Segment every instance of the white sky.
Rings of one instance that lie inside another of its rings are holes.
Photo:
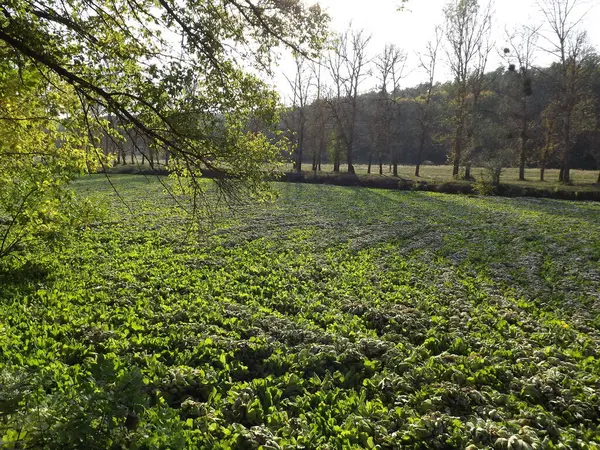
[[[355,29],[363,29],[373,36],[368,48],[369,55],[373,56],[381,52],[386,43],[392,43],[403,49],[408,56],[407,69],[414,69],[417,65],[416,53],[424,51],[428,41],[432,39],[433,31],[436,24],[443,24],[443,7],[449,0],[409,0],[407,4],[408,11],[397,11],[400,0],[319,0],[318,2],[331,15],[331,30],[341,31],[347,28],[350,21]],[[496,68],[502,63],[498,53],[505,47],[505,28],[526,24],[542,24],[544,19],[535,0],[495,0],[494,6],[493,37],[497,50],[493,52],[489,67],[490,71]],[[588,32],[589,42],[600,51],[600,0],[581,0],[582,4],[577,16],[585,15],[580,27]],[[413,86],[424,80],[423,74],[415,70],[403,82],[403,87]],[[438,72],[442,81],[450,78],[445,61],[445,52],[441,51],[441,60]],[[289,91],[285,77],[278,75],[275,82],[284,99]],[[547,65],[553,60],[541,51],[536,56],[536,65]],[[284,59],[279,70],[286,73],[293,78],[294,66]],[[366,81],[361,89],[365,91],[374,87],[375,79]],[[308,3],[314,3],[314,0],[304,0]]]

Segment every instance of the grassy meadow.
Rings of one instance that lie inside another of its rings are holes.
[[[31,248],[27,255],[0,261],[0,448],[167,449],[600,449],[600,204],[540,199],[465,196],[284,183],[272,184],[278,198],[272,203],[248,203],[220,213],[209,227],[191,228],[182,212],[154,177],[113,175],[115,192],[103,176],[89,176],[75,183],[78,192],[106,206],[107,215],[52,251]],[[423,178],[436,176],[433,167],[423,167]]]

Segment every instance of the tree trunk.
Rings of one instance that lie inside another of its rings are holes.
[[[519,181],[525,181],[525,171],[526,155],[528,136],[528,128],[526,102],[525,104],[523,114],[523,120],[521,134],[521,143],[519,163]]]
[[[318,171],[321,171],[322,169],[321,165],[322,161],[322,156],[325,150],[325,140],[322,135],[321,138],[319,142],[319,151],[317,159],[317,163]]]
[[[522,145],[520,157],[519,174],[519,180],[521,181],[525,181],[525,155],[523,149],[523,145]]]
[[[492,179],[493,186],[498,186],[500,183],[501,171],[502,173],[502,168],[494,168],[493,173],[493,181]]]
[[[545,181],[545,171],[547,160],[548,153],[549,149],[549,144],[546,144],[546,146],[543,151],[541,155],[541,159],[540,164],[541,165],[540,170],[540,181]]]
[[[564,182],[564,174],[565,172],[564,168],[564,164],[563,164],[560,169],[558,180],[560,183]]]
[[[396,177],[398,176],[398,159],[396,151],[393,151],[393,158],[392,162],[393,170],[393,176]]]
[[[355,170],[353,164],[352,144],[350,142],[347,146],[347,159],[348,173],[355,174]]]
[[[471,164],[469,163],[465,165],[465,174],[464,178],[467,180],[471,180],[472,179],[471,170]]]
[[[559,181],[566,184],[570,182],[570,153],[571,147],[570,143],[571,139],[571,111],[567,111],[567,115],[565,120],[564,139],[564,147],[560,177]]]
[[[461,123],[457,128],[455,137],[454,148],[453,174],[454,177],[458,176],[460,171],[461,152],[463,128]]]
[[[600,172],[599,172],[597,180],[597,184],[600,184]]]
[[[382,175],[383,173],[383,160],[381,152],[379,154],[379,174]]]
[[[566,184],[570,183],[570,160],[569,156],[570,151],[569,147],[570,137],[570,131],[567,131],[566,135],[567,137],[567,142],[565,146],[565,151],[563,157],[562,182]]]
[[[372,152],[370,152],[369,155],[368,164],[368,168],[367,173],[370,174],[371,174],[372,158]]]
[[[320,146],[320,142],[318,142],[317,145],[314,145],[312,154],[311,169],[314,172],[316,172],[317,168],[317,156]]]
[[[302,165],[303,150],[304,138],[304,130],[302,126],[301,125],[299,132],[298,143],[297,148],[296,161],[295,168],[297,173],[301,173]]]
[[[425,139],[425,132],[426,131],[422,130],[419,145],[417,156],[417,162],[415,170],[415,177],[419,177],[420,175],[420,167],[423,149],[424,149]]]
[[[455,145],[455,154],[453,164],[453,176],[458,176],[460,171],[460,147]]]

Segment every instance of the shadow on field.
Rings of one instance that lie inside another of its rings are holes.
[[[526,198],[521,202],[511,202],[509,207],[523,212],[532,211],[548,216],[559,221],[567,219],[583,222],[580,225],[587,226],[598,226],[600,223],[600,215],[595,204],[591,202],[567,202],[563,200]],[[592,218],[591,214],[596,214]]]
[[[540,214],[553,219],[569,219],[581,222],[582,226],[597,226],[600,222],[600,214],[590,215],[598,210],[593,202],[568,202],[563,200],[531,198],[478,197],[473,195],[463,196],[442,196],[425,194],[417,198],[405,197],[410,203],[411,208],[416,212],[431,213],[438,219],[443,217],[456,220],[462,217],[468,225],[474,214],[481,215],[488,219],[495,217],[510,217],[511,222],[532,226],[530,219],[526,217],[521,217],[520,213]],[[377,198],[384,197],[386,202],[394,202],[400,209],[405,203],[402,196],[390,191],[365,189],[365,194]],[[376,204],[382,201],[376,202],[367,201],[366,203]]]
[[[39,263],[28,261],[18,266],[4,266],[0,267],[0,301],[10,301],[17,300],[16,295],[20,298],[37,290],[39,285],[48,278],[49,272],[47,267]]]
[[[600,221],[598,215],[590,217],[585,204],[560,202],[555,200],[488,198],[426,194],[415,195],[382,190],[354,188],[351,205],[358,210],[353,214],[352,206],[348,207],[350,227],[364,227],[362,235],[373,234],[364,240],[371,243],[395,240],[403,241],[403,245],[432,251],[441,256],[464,250],[469,248],[483,258],[498,259],[501,254],[511,254],[514,259],[531,251],[531,245],[523,246],[522,239],[527,240],[530,244],[539,243],[561,246],[565,244],[563,233],[557,225],[561,220],[578,222],[578,227],[594,230],[598,228]],[[331,213],[328,207],[316,207],[314,211],[321,216]],[[566,253],[576,253],[576,244],[571,242],[574,247]],[[336,210],[333,215],[337,218],[340,211]],[[352,214],[358,219],[354,224]],[[351,239],[357,236],[346,236]]]
[[[434,182],[423,180],[415,180],[398,177],[392,177],[387,175],[309,172],[295,173],[287,172],[276,180],[287,182],[303,183],[375,188],[393,190],[427,191],[451,194],[471,194],[476,193],[476,184],[468,181],[454,180],[449,180],[441,182]],[[565,187],[558,188],[523,186],[515,184],[503,183],[494,187],[490,186],[490,195],[505,197],[525,197],[552,198],[566,200],[579,200],[600,201],[600,192],[595,185],[582,186],[583,190],[572,190]],[[587,189],[593,187],[591,191]]]

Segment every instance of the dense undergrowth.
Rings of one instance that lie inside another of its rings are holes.
[[[459,449],[600,448],[600,205],[552,200],[488,198],[313,185],[277,184],[280,197],[274,204],[237,206],[236,214],[223,214],[209,231],[190,232],[181,214],[156,180],[137,176],[113,176],[112,181],[135,213],[133,217],[102,177],[80,180],[78,191],[110,201],[109,217],[85,230],[57,253],[32,250],[23,258],[3,261],[0,273],[0,437],[5,448],[153,448]]]

